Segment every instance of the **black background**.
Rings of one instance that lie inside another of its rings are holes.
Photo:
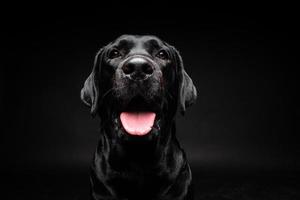
[[[181,52],[186,70],[193,79],[199,94],[197,103],[189,109],[184,117],[178,116],[178,137],[187,154],[193,170],[196,187],[196,199],[298,199],[299,150],[298,105],[298,81],[299,27],[298,14],[290,9],[262,9],[246,11],[242,9],[238,12],[209,12],[204,9],[182,9],[169,7],[160,9],[150,4],[148,11],[143,8],[129,8],[102,7],[87,16],[80,10],[67,15],[64,11],[18,11],[2,16],[4,59],[1,65],[1,113],[2,117],[1,172],[11,199],[28,197],[40,199],[87,199],[89,190],[88,169],[97,141],[98,119],[92,119],[87,108],[80,101],[79,94],[85,80],[91,70],[94,56],[98,49],[122,34],[149,34],[156,35],[174,46]]]

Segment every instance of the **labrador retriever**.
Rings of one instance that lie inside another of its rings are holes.
[[[193,199],[192,184],[192,174],[184,151],[181,147],[176,137],[175,118],[177,112],[184,114],[186,108],[195,102],[197,95],[196,89],[191,79],[184,69],[182,59],[178,51],[172,46],[155,36],[147,35],[123,35],[112,42],[100,49],[96,55],[92,71],[86,80],[81,91],[81,99],[90,109],[92,115],[100,117],[100,127],[99,142],[92,162],[90,178],[91,184],[91,197],[95,200],[187,200]]]

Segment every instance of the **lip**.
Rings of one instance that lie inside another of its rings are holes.
[[[160,111],[158,103],[156,103],[152,100],[148,100],[148,101],[143,97],[138,95],[138,96],[133,97],[129,102],[128,104],[123,107],[124,108],[119,111],[124,112],[155,112],[156,114]]]

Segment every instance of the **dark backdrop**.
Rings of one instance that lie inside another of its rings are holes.
[[[230,177],[267,176],[264,180],[280,176],[281,182],[296,178],[299,169],[298,102],[296,98],[298,91],[297,58],[299,53],[298,16],[292,12],[268,12],[262,11],[238,13],[191,11],[183,17],[178,10],[169,7],[166,14],[157,13],[153,16],[140,10],[115,12],[113,8],[99,8],[97,15],[89,16],[78,13],[67,15],[47,12],[17,13],[4,18],[4,33],[5,61],[1,67],[1,110],[2,120],[1,169],[12,194],[18,196],[30,195],[42,199],[53,197],[78,197],[79,192],[83,198],[88,191],[88,167],[97,143],[99,120],[90,118],[89,111],[81,102],[79,96],[81,88],[92,67],[93,59],[97,50],[122,34],[154,34],[173,45],[180,51],[187,71],[193,79],[199,94],[197,103],[189,109],[184,117],[178,117],[178,137],[191,163],[195,179],[199,187],[207,184],[205,177],[214,177],[217,183],[223,182],[218,179],[228,173]],[[211,184],[203,193],[220,189],[218,185]],[[296,195],[296,189],[292,187],[292,194]]]

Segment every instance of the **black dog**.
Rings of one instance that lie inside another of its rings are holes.
[[[92,115],[99,115],[101,122],[101,130],[99,142],[95,154],[91,170],[92,199],[129,200],[137,199],[142,200],[192,200],[191,171],[184,152],[175,136],[175,115],[179,107],[181,113],[196,100],[197,93],[192,81],[184,69],[181,57],[176,49],[165,42],[154,36],[145,36],[123,35],[99,50],[96,56],[92,72],[87,79],[81,92],[81,100],[91,108]]]

